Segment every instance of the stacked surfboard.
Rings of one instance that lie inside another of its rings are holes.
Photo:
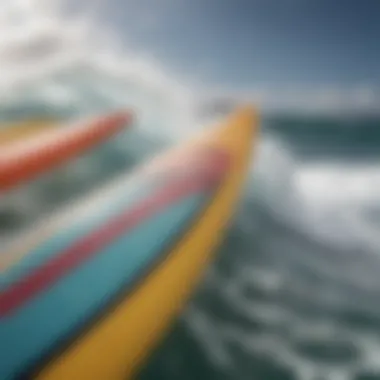
[[[151,161],[95,191],[67,209],[35,226],[7,245],[0,255],[0,379],[34,378],[47,380],[70,379],[127,379],[133,376],[160,340],[189,297],[219,242],[232,215],[246,175],[257,132],[257,118],[254,110],[248,107],[238,110],[222,123],[159,155]],[[129,112],[85,122],[72,129],[77,135],[68,135],[68,129],[53,133],[43,139],[39,138],[27,147],[20,142],[17,147],[0,154],[0,191],[7,192],[47,170],[51,170],[62,162],[101,141],[132,121]]]

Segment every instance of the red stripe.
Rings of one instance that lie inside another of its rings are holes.
[[[128,112],[118,112],[113,114],[107,115],[81,123],[78,127],[67,129],[63,128],[54,130],[47,132],[42,140],[37,138],[32,139],[28,139],[17,144],[13,144],[0,153],[0,191],[6,191],[24,182],[29,181],[45,172],[53,169],[76,157],[80,154],[104,141],[127,126],[132,120],[132,115]]]
[[[226,169],[228,162],[220,156],[212,156],[217,160],[210,160],[201,170],[190,177],[167,185],[152,197],[145,200],[133,209],[125,212],[77,242],[11,286],[0,293],[0,317],[3,317],[43,290],[63,276],[99,252],[124,232],[133,227],[171,203],[189,195],[208,188],[220,180]]]

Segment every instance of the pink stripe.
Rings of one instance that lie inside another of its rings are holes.
[[[170,183],[152,197],[144,201],[132,210],[128,210],[105,225],[94,231],[35,270],[24,278],[0,293],[0,317],[3,317],[43,290],[63,276],[99,252],[111,242],[127,230],[132,228],[163,208],[173,202],[211,186],[221,179],[226,170],[228,162],[220,155],[213,155],[214,160],[210,160],[206,166],[189,178],[184,178],[178,182]]]

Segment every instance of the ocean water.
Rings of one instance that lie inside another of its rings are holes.
[[[295,110],[274,113],[266,110],[262,116],[259,142],[236,215],[215,258],[193,296],[163,341],[138,375],[139,380],[203,379],[242,380],[250,379],[277,380],[359,380],[380,379],[380,236],[380,163],[380,118],[363,114],[306,113]],[[132,129],[58,173],[44,178],[0,200],[0,244],[70,200],[85,193],[136,165],[164,147],[185,138],[196,129],[203,128],[213,117],[201,117],[196,95],[150,61],[125,48],[121,48],[113,36],[100,33],[89,18],[69,19],[58,2],[3,2],[0,11],[0,58],[2,70],[0,77],[0,118],[2,122],[33,116],[52,115],[65,120],[123,107],[131,108],[137,117]]]

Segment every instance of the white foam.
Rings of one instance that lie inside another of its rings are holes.
[[[0,106],[4,107],[34,103],[65,110],[72,109],[83,113],[110,107],[131,107],[135,109],[139,120],[137,127],[154,136],[163,135],[171,139],[180,138],[188,134],[197,122],[195,95],[186,83],[166,72],[160,63],[146,53],[136,51],[120,41],[110,25],[98,25],[98,14],[108,2],[86,2],[80,14],[66,11],[67,3],[62,1],[20,0],[1,1],[0,11]],[[254,164],[254,185],[262,188],[255,193],[279,216],[322,239],[338,244],[348,245],[355,240],[374,249],[379,243],[373,215],[369,217],[369,208],[378,203],[380,180],[380,170],[375,167],[371,168],[324,165],[314,166],[302,166],[292,155],[285,144],[273,138],[264,138],[260,146],[257,160]],[[328,104],[335,105],[347,97],[357,103],[371,107],[377,104],[378,93],[369,86],[361,85],[343,93],[333,88],[323,88],[313,92],[305,89],[280,91],[278,97],[290,100],[293,105],[306,102],[316,104],[320,98],[322,110],[328,98]],[[273,99],[273,91],[264,88],[248,94],[238,95],[243,99]]]
[[[0,76],[0,104],[13,104],[24,101],[28,95],[35,103],[37,94],[37,100],[46,105],[62,106],[61,101],[66,105],[86,103],[95,99],[99,104],[106,103],[116,106],[133,106],[142,116],[140,125],[149,125],[156,124],[160,120],[159,133],[166,133],[167,137],[185,132],[191,122],[193,113],[191,104],[192,94],[187,87],[163,69],[157,61],[142,52],[137,53],[122,45],[110,26],[104,25],[100,29],[97,23],[97,16],[92,3],[87,4],[87,9],[83,9],[81,14],[66,14],[65,9],[66,2],[25,0],[14,1],[10,0],[2,3],[0,10],[0,49],[0,62],[2,69]]]
[[[380,167],[377,163],[369,164],[358,164],[354,166],[350,163],[335,164],[331,163],[302,164],[291,154],[289,149],[283,142],[272,137],[265,137],[258,152],[253,169],[253,191],[261,202],[265,202],[273,214],[282,219],[288,224],[293,225],[300,231],[304,231],[323,242],[335,245],[340,248],[351,248],[356,247],[366,251],[377,252],[380,245],[380,239],[378,231],[380,224],[380,211],[377,207],[380,199]]]
[[[188,327],[197,339],[208,358],[217,368],[228,370],[232,367],[232,359],[228,351],[225,340],[217,324],[209,318],[207,314],[200,310],[194,307],[189,307],[184,315],[185,321]]]
[[[380,244],[378,230],[380,223],[380,214],[376,220],[368,215],[368,211],[376,206],[380,199],[380,167],[376,165],[359,165],[355,167],[351,165],[335,164],[326,164],[300,167],[294,179],[294,186],[303,204],[308,204],[307,214],[318,231],[325,235],[333,235],[347,245],[360,243],[376,252]]]

